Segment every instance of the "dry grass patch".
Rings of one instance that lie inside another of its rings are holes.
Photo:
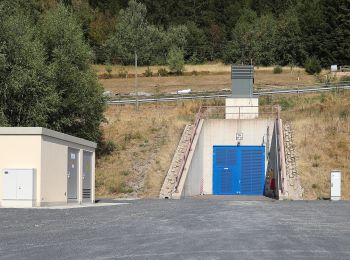
[[[194,91],[219,91],[225,88],[231,88],[231,77],[229,71],[228,73],[219,75],[215,74],[203,75],[181,76],[157,77],[143,77],[138,80],[138,91],[153,93],[167,93],[183,89],[191,89]],[[272,88],[278,86],[315,85],[318,79],[314,76],[308,75],[301,70],[299,74],[295,69],[293,72],[286,71],[281,74],[273,74],[273,67],[268,70],[257,70],[255,73],[255,84],[259,89]],[[112,78],[110,79],[100,79],[99,81],[105,89],[117,93],[122,93],[124,94],[134,92],[134,85],[135,83],[134,78]],[[203,65],[195,65],[198,66],[205,66]]]
[[[231,66],[221,63],[211,63],[209,64],[189,65],[185,65],[185,72],[194,72],[192,71],[200,72],[221,73],[230,73]],[[153,73],[157,73],[159,69],[163,68],[167,68],[167,66],[165,65],[158,65],[154,66],[139,66],[137,72],[138,70],[138,74],[142,74],[149,68]],[[133,66],[129,66],[113,65],[112,68],[112,74],[118,74],[119,70],[123,68],[129,72],[127,73],[134,74],[135,72],[135,67]],[[104,65],[96,65],[92,66],[94,67],[96,71],[99,76],[105,74],[106,72],[106,66]]]
[[[344,199],[350,199],[350,171],[349,167],[350,157],[350,92],[342,93],[315,94],[282,98],[283,102],[290,104],[283,113],[284,120],[290,120],[295,131],[295,139],[298,158],[297,163],[301,179],[305,199],[321,199],[330,197],[330,171],[335,168],[342,171],[342,195]]]
[[[160,105],[148,104],[140,106],[139,112],[135,110],[134,106],[109,106],[106,113],[107,123],[103,126],[106,139],[111,140],[116,144],[117,148],[112,155],[102,158],[98,160],[96,174],[96,188],[97,196],[104,197],[126,196],[141,197],[157,197],[171,161],[184,127],[186,123],[193,120],[193,116],[197,111],[199,107],[199,103],[195,102],[185,102],[187,103],[164,104]]]
[[[196,100],[176,103],[158,104],[142,104],[139,111],[135,111],[134,106],[109,106],[106,115],[108,121],[103,127],[105,135],[107,140],[113,140],[117,146],[117,150],[110,156],[98,160],[96,180],[97,195],[106,197],[127,196],[150,197],[158,197],[161,186],[186,123],[191,122],[201,103]],[[344,199],[350,199],[350,92],[338,93],[278,96],[261,98],[260,105],[268,105],[279,104],[283,107],[282,116],[283,120],[290,120],[295,131],[296,152],[298,157],[297,164],[301,179],[305,199],[315,199],[328,198],[330,194],[330,170],[335,169],[342,170],[342,193]],[[206,105],[223,105],[223,100],[218,101],[211,101]]]

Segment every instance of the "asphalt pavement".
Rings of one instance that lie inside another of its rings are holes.
[[[240,201],[229,199],[209,199],[161,200],[140,200],[100,207],[71,208],[63,209],[0,209],[0,259],[201,259],[350,259],[350,202],[313,201]]]

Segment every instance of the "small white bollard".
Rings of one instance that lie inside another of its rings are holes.
[[[341,172],[336,170],[333,170],[331,173],[331,199],[332,201],[341,200]]]

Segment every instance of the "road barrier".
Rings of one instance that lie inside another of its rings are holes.
[[[266,96],[275,95],[292,94],[313,93],[333,91],[346,90],[350,90],[350,82],[341,82],[343,83],[322,84],[314,86],[306,87],[296,87],[288,89],[283,88],[281,89],[265,90],[261,91],[257,91],[252,94],[255,96]],[[167,102],[180,101],[184,100],[207,99],[225,98],[232,96],[230,94],[219,92],[209,95],[200,95],[202,94],[194,95],[196,94],[170,97],[150,98],[139,99],[138,103],[146,103]],[[137,99],[122,99],[118,100],[111,100],[107,102],[110,105],[114,105],[133,104],[137,102]]]

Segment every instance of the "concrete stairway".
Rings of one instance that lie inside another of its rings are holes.
[[[298,173],[297,166],[297,160],[295,147],[294,142],[294,133],[292,129],[290,122],[284,122],[283,126],[284,144],[285,153],[286,169],[286,177],[284,191],[282,197],[285,199],[298,200],[302,200],[303,192],[300,182],[300,177]]]
[[[194,129],[194,125],[188,124],[190,125],[186,125],[179,143],[174,156],[167,174],[160,192],[160,198],[172,198],[172,194],[175,190],[176,181],[178,176],[181,165],[183,163],[186,150],[188,146]]]

